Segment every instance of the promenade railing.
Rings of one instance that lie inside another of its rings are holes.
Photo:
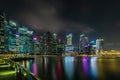
[[[33,74],[33,73],[29,71],[21,65],[21,64],[14,61],[10,59],[5,58],[1,59],[6,63],[10,65],[10,67],[14,68],[16,72],[17,77],[22,79],[23,80],[42,80],[37,76]]]

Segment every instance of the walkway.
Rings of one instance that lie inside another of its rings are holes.
[[[14,68],[10,67],[10,65],[5,63],[4,62],[1,58],[0,60],[0,80],[19,80],[21,79],[17,77],[16,72]]]

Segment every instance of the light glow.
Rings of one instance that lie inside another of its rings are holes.
[[[2,76],[14,74],[17,72],[13,71],[3,71],[5,72],[0,72],[1,77]]]

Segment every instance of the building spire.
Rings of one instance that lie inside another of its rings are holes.
[[[0,20],[3,20],[4,18],[4,17],[1,13],[0,15]]]
[[[4,21],[6,21],[6,15],[4,11],[3,13]]]
[[[5,12],[3,12],[4,22],[6,25],[7,23],[7,21]]]

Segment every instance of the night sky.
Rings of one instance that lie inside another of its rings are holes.
[[[0,0],[0,14],[4,10],[8,19],[11,19],[19,23],[20,24],[24,25],[33,30],[37,32],[41,32],[48,31],[54,32],[62,35],[65,34],[72,33],[76,36],[78,36],[82,33],[86,34],[91,40],[94,40],[96,38],[103,38],[105,39],[105,43],[104,45],[106,50],[113,49],[120,50],[120,0]]]

